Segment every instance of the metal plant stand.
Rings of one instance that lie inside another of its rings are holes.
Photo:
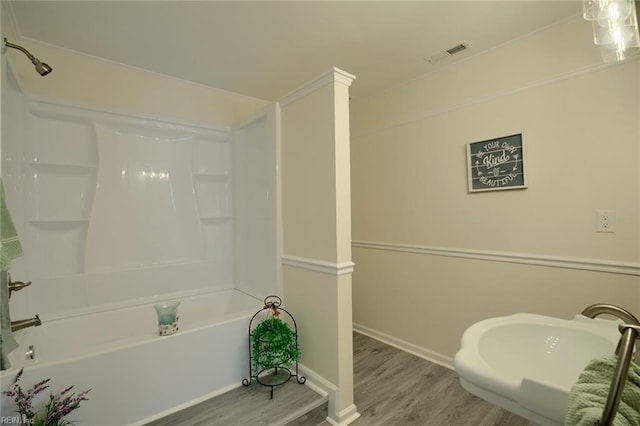
[[[274,387],[284,385],[294,376],[299,384],[306,383],[306,378],[298,374],[298,354],[297,325],[294,318],[288,311],[281,307],[283,301],[277,296],[269,296],[264,299],[264,308],[255,313],[249,322],[249,365],[250,377],[242,380],[243,386],[250,386],[253,381],[270,388],[270,399],[273,398]],[[292,327],[288,333],[282,335],[282,342],[278,335],[274,345],[284,345],[291,350],[273,352],[273,344],[268,342],[256,332],[256,328],[268,325],[267,321],[273,321],[277,324],[287,328]],[[278,318],[284,313],[284,318]]]

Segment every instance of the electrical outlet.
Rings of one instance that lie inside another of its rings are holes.
[[[596,227],[597,232],[611,233],[615,233],[615,222],[616,212],[609,210],[597,210]]]

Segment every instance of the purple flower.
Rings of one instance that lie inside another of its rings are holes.
[[[2,391],[5,396],[14,397],[14,402],[24,424],[40,424],[45,426],[64,425],[71,424],[66,420],[62,420],[62,418],[80,406],[80,402],[87,400],[86,396],[91,389],[85,390],[76,396],[72,393],[63,398],[64,395],[71,391],[73,385],[56,394],[50,393],[48,403],[37,412],[33,410],[33,397],[51,386],[47,385],[51,379],[46,379],[39,382],[34,385],[25,393],[20,386],[19,381],[24,373],[22,368],[14,378],[12,390]]]
[[[21,369],[16,375],[14,379],[13,384],[16,384],[20,379],[23,374],[23,372],[24,368],[21,368]]]

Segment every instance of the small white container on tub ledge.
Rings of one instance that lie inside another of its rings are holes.
[[[163,302],[154,305],[158,319],[159,335],[164,336],[173,334],[178,331],[178,321],[177,310],[180,303],[179,301],[172,301],[168,302]]]

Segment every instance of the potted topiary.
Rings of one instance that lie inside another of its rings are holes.
[[[273,387],[281,385],[289,381],[290,377],[296,377],[299,384],[305,383],[306,379],[297,375],[297,370],[300,353],[297,338],[297,327],[295,321],[289,312],[281,307],[281,299],[276,296],[270,296],[265,299],[265,307],[256,313],[252,318],[249,325],[250,363],[250,379],[243,379],[242,384],[249,387],[253,379],[264,386],[271,386],[271,399],[273,395]],[[281,311],[285,314],[286,320],[280,319]]]
[[[272,368],[285,367],[289,366],[291,363],[299,360],[299,351],[296,336],[287,323],[279,319],[278,316],[270,316],[259,323],[254,329],[252,333],[252,358],[257,370]]]

